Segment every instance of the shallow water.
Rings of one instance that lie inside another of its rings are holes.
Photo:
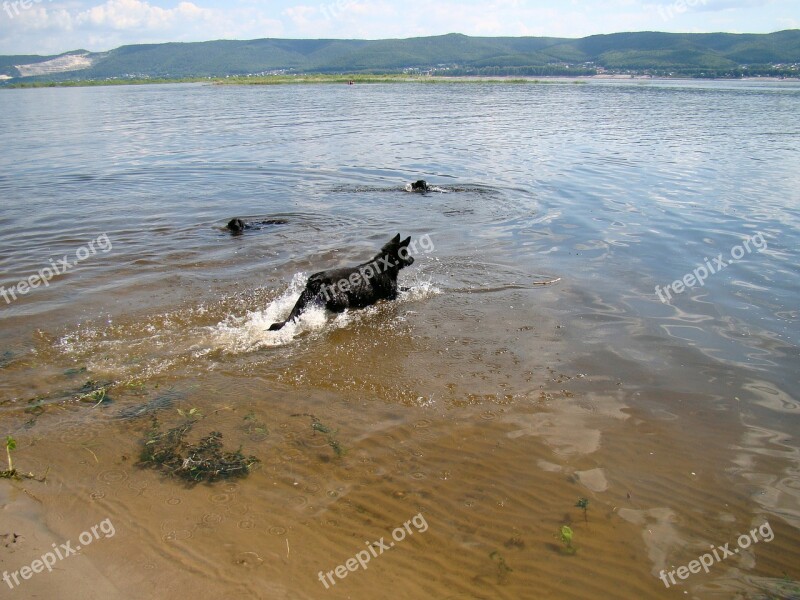
[[[17,90],[0,93],[0,263],[5,290],[107,233],[109,242],[70,270],[8,303],[0,297],[0,423],[17,438],[19,468],[49,472],[47,486],[26,485],[42,500],[49,528],[67,538],[108,516],[118,533],[92,558],[99,570],[121,582],[119,596],[166,598],[177,590],[288,598],[350,597],[521,598],[667,597],[677,587],[695,599],[799,595],[800,492],[797,388],[800,191],[800,85],[784,83],[603,82],[581,85],[170,86]],[[309,273],[365,261],[398,231],[420,242],[415,264],[400,275],[409,290],[396,301],[335,317],[315,310],[278,333],[265,329],[286,316]],[[135,464],[152,417],[171,427],[192,407],[203,415],[196,432],[221,431],[226,445],[262,459],[249,478],[190,488]],[[667,590],[657,577],[768,521],[776,536]],[[429,526],[326,591],[317,578],[421,511]],[[742,258],[664,303],[656,292],[722,254],[726,264],[737,246]],[[286,220],[232,237],[223,227],[233,217]],[[75,400],[85,380],[112,382],[105,404]],[[564,555],[556,533],[566,523],[574,529],[576,554]],[[404,184],[422,178],[443,191],[406,193]],[[586,519],[575,503],[581,496],[590,500]],[[314,418],[336,433],[324,434],[312,426]]]

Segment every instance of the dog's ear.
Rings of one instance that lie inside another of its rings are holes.
[[[400,241],[400,234],[398,233],[391,241],[390,243],[393,245],[397,245]]]
[[[400,247],[408,247],[411,241],[411,236],[400,242]]]

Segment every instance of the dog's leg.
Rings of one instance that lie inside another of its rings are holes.
[[[276,331],[281,329],[289,322],[297,319],[302,312],[310,302],[317,297],[320,287],[319,281],[307,281],[307,284],[293,308],[288,317],[285,321],[272,324],[269,328],[269,331]]]
[[[305,288],[301,294],[298,300],[294,306],[289,316],[285,321],[272,324],[269,328],[269,331],[276,331],[281,329],[289,322],[297,318],[305,307],[308,301],[308,288]]]

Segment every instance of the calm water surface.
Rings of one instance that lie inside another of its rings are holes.
[[[800,85],[789,83],[634,82],[534,85],[483,84],[236,87],[193,85],[3,91],[0,95],[0,282],[6,290],[105,233],[112,246],[10,303],[0,298],[0,433],[17,436],[25,469],[52,469],[51,483],[38,489],[50,529],[66,538],[110,514],[120,534],[92,559],[100,572],[126,581],[119,596],[168,598],[173,588],[280,598],[352,597],[523,598],[668,597],[658,572],[675,568],[767,521],[776,537],[679,584],[693,598],[800,598],[800,439],[798,435],[800,176]],[[278,334],[265,329],[286,315],[309,272],[364,261],[397,232],[430,242],[400,279],[411,289],[395,302],[336,317],[315,310]],[[134,464],[152,415],[167,425],[180,421],[177,409],[194,407],[205,415],[198,427],[222,431],[227,443],[260,457],[263,463],[246,480],[191,488]],[[420,511],[430,525],[376,565],[325,590],[317,578]],[[727,267],[663,303],[656,292],[722,254]],[[111,383],[108,403],[95,407],[74,398],[86,379]],[[222,227],[233,217],[286,220],[233,238]],[[573,526],[578,553],[565,556],[556,535],[563,523]],[[304,414],[329,424],[345,452],[340,457]],[[442,190],[422,195],[403,192],[404,184],[422,177]],[[589,497],[588,521],[573,504]]]

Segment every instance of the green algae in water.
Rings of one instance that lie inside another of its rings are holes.
[[[76,399],[82,402],[92,403],[96,406],[100,404],[107,404],[113,402],[108,393],[109,388],[116,382],[110,381],[99,382],[92,380],[87,380],[81,388],[77,392]]]
[[[345,447],[334,437],[338,432],[338,430],[333,430],[329,427],[321,422],[316,416],[308,413],[297,413],[290,415],[293,417],[299,417],[306,416],[312,418],[311,428],[316,432],[326,434],[326,440],[328,444],[332,449],[337,457],[340,458],[345,455],[347,451]]]
[[[509,573],[513,572],[513,569],[507,565],[504,557],[497,551],[493,551],[488,556],[496,563],[497,569],[497,579],[499,584],[504,584],[506,581]]]
[[[13,362],[16,357],[15,353],[9,350],[5,350],[0,355],[0,368],[5,368]]]
[[[68,377],[73,377],[88,372],[88,368],[84,366],[82,367],[72,368],[65,370],[63,374]]]
[[[257,419],[254,412],[252,410],[242,418],[247,422],[246,432],[252,435],[256,434],[261,436],[265,436],[269,435],[269,429],[265,423]]]
[[[328,427],[321,423],[321,422],[316,421],[312,423],[311,427],[316,431],[322,432],[327,434],[332,433],[332,430]]]
[[[196,443],[190,443],[185,439],[198,421],[190,420],[163,432],[154,416],[152,427],[145,441],[140,458],[140,465],[161,469],[170,475],[179,477],[191,483],[212,482],[221,479],[246,477],[254,465],[261,461],[254,456],[245,456],[240,448],[232,452],[223,449],[221,432],[213,431],[203,437]]]
[[[154,398],[147,402],[124,408],[117,413],[116,418],[121,419],[133,419],[152,414],[158,411],[170,409],[176,400],[184,398],[185,394],[170,389],[166,392]]]

